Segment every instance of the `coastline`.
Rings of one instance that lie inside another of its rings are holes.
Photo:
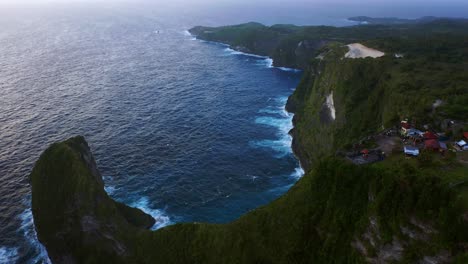
[[[292,104],[291,99],[291,93],[285,103],[283,107],[286,112],[293,115],[292,121],[292,129],[287,133],[292,137],[291,146],[292,153],[297,160],[299,164],[299,168],[302,172],[301,178],[307,172],[309,168],[309,164],[307,164],[305,159],[303,155],[299,144],[297,140],[297,136],[295,135],[296,127],[296,116],[295,112],[291,109],[290,105]],[[244,52],[229,44],[221,42],[211,41],[206,40],[198,38],[198,36],[192,34],[189,30],[185,30],[184,34],[193,38],[191,39],[224,46],[234,51],[247,56],[251,56],[259,58],[269,59],[272,62],[270,68],[274,68],[285,71],[304,72],[304,70],[279,66],[274,66],[274,59],[268,56],[264,56],[256,54]]]

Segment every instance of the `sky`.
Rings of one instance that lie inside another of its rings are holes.
[[[58,8],[79,5],[97,9],[103,7],[118,10],[130,9],[159,12],[171,13],[195,17],[206,25],[217,26],[216,22],[209,21],[222,21],[222,23],[240,23],[252,21],[257,21],[265,24],[288,23],[301,25],[327,23],[327,18],[331,21],[338,18],[346,18],[355,16],[415,18],[426,16],[453,17],[468,17],[468,0],[0,0],[0,13],[11,8],[24,8],[33,10]]]

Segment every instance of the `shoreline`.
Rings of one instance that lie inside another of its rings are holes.
[[[198,36],[197,35],[193,35],[189,30],[185,30],[186,31],[183,31],[184,35],[191,37],[192,37],[192,40],[196,40],[217,45],[220,45],[232,50],[233,52],[237,52],[240,55],[250,56],[253,57],[267,59],[271,60],[272,62],[271,66],[268,68],[273,68],[284,71],[300,72],[304,72],[304,70],[302,69],[286,67],[285,65],[279,65],[275,66],[274,63],[274,58],[273,58],[269,56],[261,55],[244,51],[229,44],[217,41],[206,40],[204,39],[198,38]]]
[[[302,172],[301,178],[307,173],[309,165],[305,165],[305,161],[301,153],[300,146],[297,141],[297,136],[295,136],[296,126],[296,115],[294,111],[289,111],[288,106],[292,93],[290,93],[283,107],[286,112],[293,115],[292,122],[292,129],[288,133],[292,138],[290,147],[293,155],[297,160],[299,164],[299,168]],[[272,61],[272,65],[268,68],[274,68],[285,71],[289,71],[300,72],[304,73],[304,70],[298,69],[279,66],[274,66],[274,59],[268,56],[264,56],[251,53],[247,53],[236,49],[236,48],[231,45],[226,43],[199,39],[198,36],[192,34],[189,30],[185,30],[184,33],[189,33],[191,37],[195,40],[211,43],[224,46],[234,51],[247,56],[251,56],[259,58],[269,59]],[[297,86],[294,88],[297,89]],[[301,74],[301,78],[303,77]]]

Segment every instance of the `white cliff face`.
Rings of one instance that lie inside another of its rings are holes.
[[[325,103],[326,105],[330,111],[330,115],[334,121],[336,118],[336,111],[334,105],[333,95],[333,91],[326,97],[326,101]]]

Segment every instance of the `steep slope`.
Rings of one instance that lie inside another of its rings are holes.
[[[457,138],[461,137],[463,126],[446,132],[442,126],[445,120],[456,120],[461,124],[467,124],[468,108],[468,77],[466,73],[468,57],[468,38],[464,36],[435,36],[427,38],[417,38],[408,40],[378,39],[367,42],[372,46],[385,51],[399,48],[406,56],[398,59],[392,52],[380,58],[352,59],[344,59],[347,48],[340,43],[333,43],[320,50],[322,56],[311,61],[300,84],[288,101],[287,110],[295,112],[294,147],[304,166],[309,168],[314,161],[348,147],[371,135],[399,125],[399,121],[409,117],[418,128],[426,125],[434,129],[452,134]],[[439,100],[446,103],[434,110],[433,104]],[[327,100],[333,102],[333,119]],[[450,52],[439,51],[440,47],[449,48]]]
[[[427,257],[454,260],[468,257],[464,252],[468,238],[468,231],[464,227],[468,222],[467,185],[452,186],[449,181],[444,181],[431,170],[421,170],[415,165],[407,162],[403,168],[376,164],[369,167],[355,166],[336,159],[327,159],[321,162],[285,195],[269,205],[256,210],[231,223],[223,225],[201,224],[177,224],[154,232],[143,229],[153,223],[147,220],[139,226],[131,224],[114,203],[105,195],[102,183],[94,167],[89,165],[89,153],[83,138],[79,137],[52,146],[45,151],[32,173],[34,218],[39,237],[46,247],[54,263],[311,263],[341,263],[396,260],[406,262],[412,262]],[[458,168],[454,168],[445,175],[456,175]],[[142,212],[134,211],[132,215],[142,216]],[[396,254],[387,254],[389,250],[394,250]]]
[[[323,45],[310,49],[302,81],[288,101],[287,109],[296,113],[293,146],[306,170],[306,175],[282,197],[268,205],[257,209],[228,224],[179,223],[156,231],[145,230],[154,221],[140,211],[112,201],[107,195],[86,142],[80,137],[52,145],[40,158],[31,175],[33,191],[33,213],[39,239],[43,242],[55,263],[202,263],[467,263],[468,257],[468,168],[458,162],[450,152],[442,159],[437,153],[425,152],[418,158],[406,159],[399,152],[382,162],[361,166],[354,165],[336,155],[362,139],[398,124],[402,118],[409,118],[416,124],[439,128],[444,121],[455,119],[463,123],[468,115],[468,75],[468,37],[457,28],[448,34],[439,32],[447,29],[444,23],[435,25],[417,25],[426,30],[413,36],[405,30],[405,38],[393,38],[404,29],[377,27],[331,29],[327,27],[299,27],[284,25],[269,27],[254,23],[231,27],[194,29],[200,38],[224,42],[261,55],[277,54],[284,47],[297,47],[305,38],[297,32],[308,32],[310,39],[324,41]],[[358,42],[385,52],[385,56],[377,58],[345,59],[346,44]],[[375,38],[384,29],[393,32],[384,38]],[[257,42],[259,30],[267,32],[260,38],[269,43]],[[440,107],[432,108],[437,99],[444,102]],[[297,63],[295,59],[286,59],[292,66]],[[455,138],[459,132],[452,129]]]
[[[132,253],[132,247],[128,242],[130,238],[129,233],[137,231],[141,228],[149,228],[156,222],[153,218],[139,210],[114,201],[110,198],[104,190],[104,184],[95,163],[94,159],[86,142],[83,137],[77,137],[58,144],[54,144],[43,153],[31,173],[32,191],[32,210],[39,239],[46,247],[50,256],[54,263],[80,263],[93,262],[104,259],[110,262],[125,261]]]
[[[189,29],[190,33],[203,40],[221,42],[229,45],[236,50],[271,57],[274,61],[274,66],[288,67],[302,69],[307,69],[311,59],[315,58],[319,50],[330,42],[340,42],[346,44],[362,41],[367,41],[384,38],[401,40],[427,37],[436,34],[449,34],[464,35],[468,34],[468,19],[448,19],[432,18],[434,19],[423,20],[419,23],[400,23],[384,25],[363,25],[351,27],[311,26],[278,25],[268,26],[253,22],[239,25],[218,27],[205,27],[199,26]],[[400,46],[397,52],[402,52],[406,46]],[[424,49],[424,45],[419,47]]]

